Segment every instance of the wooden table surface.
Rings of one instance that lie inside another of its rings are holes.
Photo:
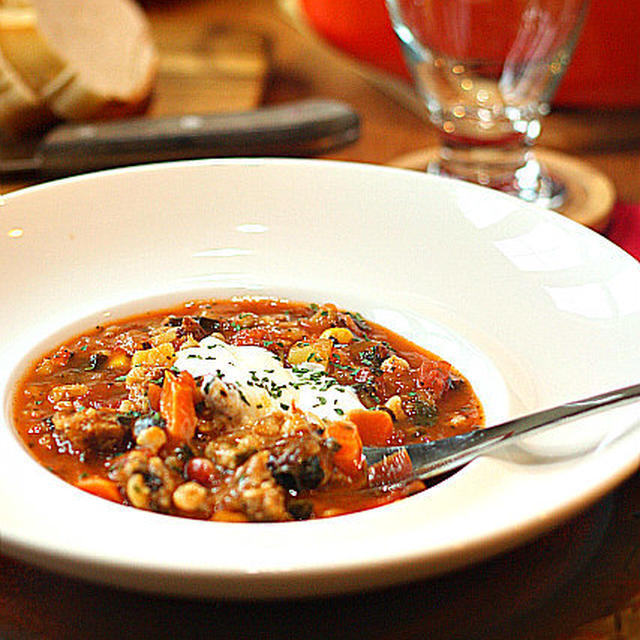
[[[131,593],[59,576],[0,555],[0,638],[308,638],[312,639],[375,638],[388,640],[436,638],[542,639],[612,637],[617,625],[620,638],[631,638],[635,617],[628,604],[640,590],[640,475],[636,475],[574,520],[562,524],[539,540],[489,561],[440,578],[366,594],[292,602],[242,603],[188,600]],[[362,116],[362,135],[356,143],[328,155],[334,159],[383,164],[435,142],[435,135],[424,119],[358,72],[353,62],[301,34],[273,0],[148,0],[145,5],[160,47],[189,47],[209,25],[223,24],[250,27],[268,36],[272,47],[271,67],[262,102],[272,104],[313,96],[338,98],[351,104]],[[592,163],[613,181],[620,201],[640,202],[640,110],[621,112],[588,112],[556,110],[545,120],[541,143]],[[620,610],[625,611],[617,617],[591,622]],[[215,110],[215,105],[202,103],[202,110]],[[3,184],[5,191],[22,185]],[[161,111],[172,110],[165,102]]]

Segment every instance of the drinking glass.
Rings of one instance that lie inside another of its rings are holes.
[[[549,112],[549,103],[569,62],[588,8],[588,0],[386,0],[392,23],[413,76],[416,88],[427,108],[430,120],[439,130],[441,145],[426,169],[432,173],[460,178],[510,193],[528,201],[554,208],[562,204],[565,192],[563,184],[549,175],[531,148],[541,131],[541,118]]]

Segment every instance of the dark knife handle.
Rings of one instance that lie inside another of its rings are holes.
[[[37,169],[44,173],[62,175],[124,165],[171,160],[214,157],[277,156],[308,156],[320,154],[357,140],[359,133],[359,117],[349,106],[339,101],[311,99],[251,111],[216,114],[189,115],[155,118],[133,118],[115,121],[81,124],[66,124],[58,126],[47,134],[36,150]]]

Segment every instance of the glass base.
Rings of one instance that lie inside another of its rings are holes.
[[[561,194],[564,187],[564,202],[560,207],[552,206],[554,210],[579,223],[601,232],[607,227],[616,199],[616,190],[609,177],[588,163],[569,155],[538,146],[535,150],[535,157],[556,185]],[[440,147],[425,147],[391,159],[390,166],[422,172],[426,172],[429,164],[437,162],[440,152]],[[554,190],[551,189],[544,194],[548,201],[554,202]],[[544,198],[540,198],[541,205],[545,206]],[[527,197],[526,201],[532,201]]]
[[[434,158],[429,161],[425,170],[431,174],[461,179],[504,192],[531,203],[551,209],[559,209],[567,200],[567,190],[564,184],[550,175],[543,164],[537,160],[533,154],[529,153],[524,163],[514,169],[512,163],[507,160],[501,163],[494,157],[491,162],[487,162],[487,158],[469,159],[460,159],[457,154],[448,155],[446,147]]]

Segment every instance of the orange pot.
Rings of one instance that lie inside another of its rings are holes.
[[[572,62],[553,101],[558,105],[584,107],[640,107],[640,0],[613,1],[609,0],[592,0],[590,11]],[[311,27],[334,46],[368,63],[407,79],[409,75],[387,14],[384,0],[300,0],[301,7]]]

